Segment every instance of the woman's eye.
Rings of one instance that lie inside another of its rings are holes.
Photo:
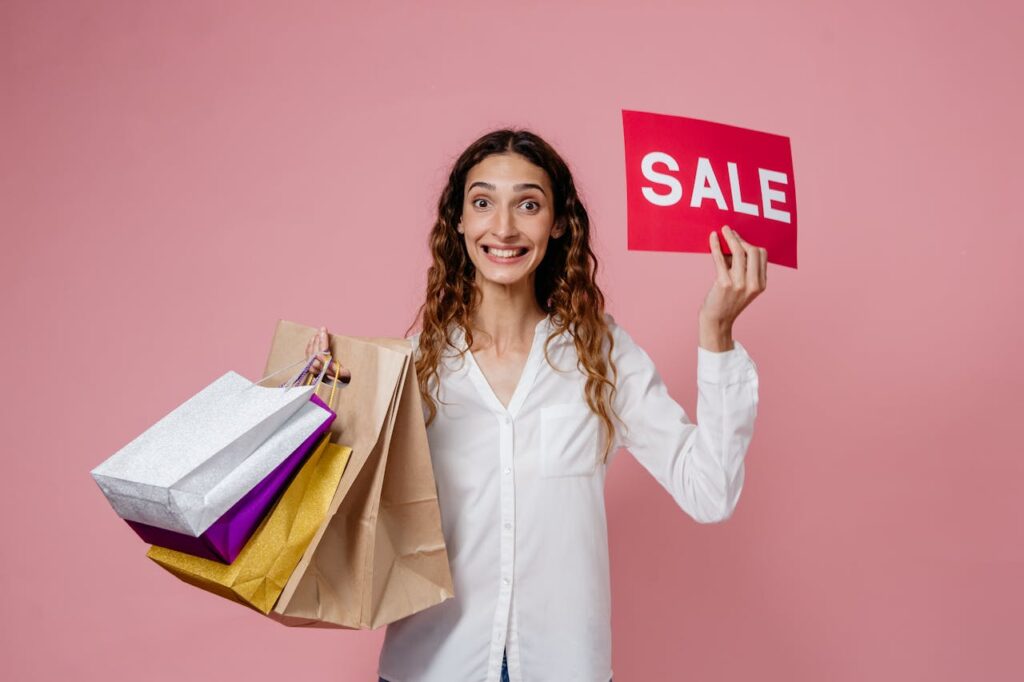
[[[526,210],[531,211],[538,210],[536,209],[540,207],[537,203],[531,200],[523,202],[523,206]]]
[[[478,198],[474,200],[473,201],[473,205],[478,208],[484,208],[487,202],[487,200],[482,198]]]

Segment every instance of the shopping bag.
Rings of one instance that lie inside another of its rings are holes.
[[[287,487],[284,493],[233,562],[229,565],[158,546],[150,547],[147,556],[185,582],[251,607],[265,614],[270,610],[326,514],[352,450],[330,441],[331,434],[325,433],[320,438],[313,452]]]
[[[337,417],[330,430],[344,435],[344,442],[352,448],[351,458],[325,517],[269,615],[286,625],[373,629],[445,601],[454,595],[410,341],[403,339],[375,339],[329,335],[331,355],[351,371],[351,381],[339,391]],[[306,344],[318,329],[282,320],[276,328],[266,372],[274,371],[302,357]]]
[[[225,563],[233,562],[276,500],[285,489],[289,481],[328,430],[335,416],[334,411],[315,392],[310,399],[325,411],[317,428],[279,465],[210,526],[198,537],[167,530],[133,521],[127,522],[145,542]]]
[[[254,383],[230,371],[179,406],[90,472],[117,514],[123,519],[197,537],[290,455],[323,421],[325,410],[310,399],[316,386],[292,385],[269,387],[258,385],[275,374]],[[274,374],[311,362],[313,358],[302,358]]]

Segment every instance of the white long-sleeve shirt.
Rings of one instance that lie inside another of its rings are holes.
[[[605,474],[618,446],[627,448],[692,518],[708,524],[731,516],[744,483],[744,458],[752,437],[758,401],[758,377],[755,365],[739,341],[731,351],[712,352],[698,346],[696,425],[669,394],[649,355],[606,313],[615,342],[613,354],[619,373],[614,407],[628,428],[616,424],[615,446],[607,464],[601,462],[603,426],[584,401],[585,376],[577,367],[578,356],[568,332],[553,340],[548,351],[559,373],[544,360],[543,343],[553,327],[550,316],[538,323],[532,348],[507,410],[498,399],[469,351],[461,361],[447,348],[439,368],[439,412],[427,431],[454,587],[454,598],[388,625],[380,657],[378,674],[390,682],[497,682],[506,648],[511,682],[606,682],[612,677],[609,564],[604,496]],[[451,335],[459,350],[466,348],[463,330],[456,328]],[[418,349],[419,333],[409,338]]]

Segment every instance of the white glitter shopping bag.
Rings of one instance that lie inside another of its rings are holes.
[[[293,369],[305,363],[298,375],[281,387],[268,387],[251,381],[231,370],[183,403],[90,472],[117,514],[123,519],[198,537],[286,458],[323,422],[325,410],[310,399],[323,375],[323,371],[312,385],[302,385],[313,357],[280,370]]]

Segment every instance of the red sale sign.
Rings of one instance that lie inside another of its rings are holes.
[[[767,248],[768,262],[797,268],[797,218],[795,188],[789,139],[782,136],[690,118],[623,110],[628,218],[628,249],[710,253],[709,234],[726,224],[735,229],[746,242]],[[723,252],[730,253],[727,241],[719,231]]]

